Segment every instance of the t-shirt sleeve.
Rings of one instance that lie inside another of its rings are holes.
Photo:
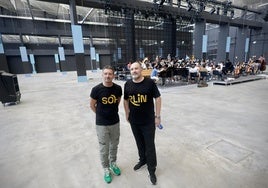
[[[153,83],[153,97],[156,98],[160,97],[161,95],[157,86],[153,81],[152,85]]]
[[[128,95],[127,88],[127,86],[128,88],[127,83],[125,83],[124,88],[124,99],[127,100],[128,99]]]
[[[119,86],[119,95],[121,98],[122,94],[122,88],[123,87]]]
[[[97,92],[96,87],[93,87],[91,91],[90,96],[91,98],[96,100],[97,98],[97,94],[96,90]]]

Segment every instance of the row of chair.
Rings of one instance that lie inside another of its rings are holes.
[[[174,81],[180,81],[188,83],[201,83],[199,82],[206,83],[207,81],[214,80],[220,80],[222,79],[222,75],[221,74],[218,70],[214,70],[211,72],[189,72],[188,68],[174,68],[172,69],[167,69],[166,72],[161,72],[159,73],[159,77],[161,80],[161,85],[165,85],[167,83]]]
[[[189,83],[198,83],[201,81],[208,81],[212,79],[221,79],[221,75],[218,70],[213,70],[212,73],[203,72],[197,73],[190,73],[188,69],[188,68],[169,68],[166,70],[158,73],[160,74],[158,75],[161,80],[161,84],[164,85],[168,82],[172,80],[177,81],[181,80],[181,81]],[[116,75],[115,79],[120,80],[126,80],[131,79],[130,71],[116,71]],[[148,77],[150,77],[150,75],[152,71],[151,69],[147,69],[142,71],[143,76]]]

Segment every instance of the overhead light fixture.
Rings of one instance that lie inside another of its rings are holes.
[[[160,1],[159,5],[162,6],[164,4],[165,0],[160,0]]]
[[[226,4],[227,6],[231,6],[232,3],[231,0],[227,0]]]
[[[198,12],[201,12],[205,10],[205,6],[203,2],[200,2]]]
[[[158,16],[155,12],[154,17],[155,21],[157,21],[158,20]]]
[[[144,14],[144,18],[147,19],[149,18],[149,15],[146,11]]]
[[[234,10],[231,10],[231,11],[230,15],[232,19],[234,16]]]
[[[190,1],[188,1],[188,3],[187,8],[188,6],[187,11],[191,11],[191,10],[193,7]]]
[[[223,15],[225,15],[226,16],[228,12],[228,10],[225,6],[223,10]]]
[[[223,7],[223,15],[226,16],[227,16],[227,14],[229,10],[229,8],[230,8],[232,3],[231,0],[227,0],[224,6]]]
[[[209,13],[212,14],[216,11],[215,7],[212,7],[212,8]]]
[[[110,11],[111,7],[107,4],[105,4],[105,14],[106,16],[109,12],[110,14]]]
[[[217,7],[217,11],[216,14],[219,15],[220,13],[220,7]]]
[[[181,5],[181,0],[177,0],[177,5],[179,9]]]

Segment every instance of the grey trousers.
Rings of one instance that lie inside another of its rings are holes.
[[[115,124],[108,126],[104,126],[96,125],[96,130],[98,138],[99,144],[100,157],[103,168],[108,168],[111,163],[116,162],[117,158],[117,153],[119,141],[120,133],[120,124],[119,122]]]

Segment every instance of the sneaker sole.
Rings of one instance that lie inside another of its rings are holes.
[[[113,181],[112,180],[110,181],[106,181],[104,178],[104,181],[108,184],[109,184]]]
[[[117,176],[120,176],[121,175],[121,171],[119,174],[114,173],[114,172],[110,167],[110,169],[112,173],[113,174]]]

